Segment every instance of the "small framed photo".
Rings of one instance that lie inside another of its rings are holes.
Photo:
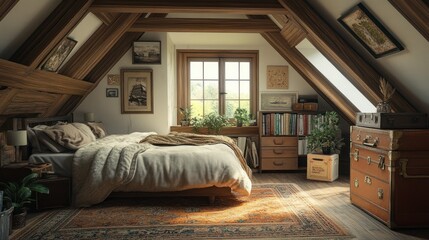
[[[106,97],[116,97],[114,98],[118,97],[119,89],[117,88],[106,88]]]
[[[74,40],[69,38],[65,38],[50,54],[47,59],[42,66],[41,69],[44,70],[52,72],[57,72],[59,68],[70,53],[77,43],[78,42]]]
[[[261,92],[261,111],[267,111],[269,110],[274,111],[276,110],[281,111],[291,111],[292,109],[293,104],[297,102],[298,94],[297,92]]]
[[[133,64],[161,64],[161,42],[159,41],[139,41],[133,43],[133,47],[132,56]]]
[[[121,69],[121,113],[153,113],[153,90],[152,69]]]
[[[343,25],[345,29],[353,35],[375,58],[377,58],[403,50],[404,48],[389,32],[369,11],[362,3],[360,3],[348,11],[337,20]]]
[[[120,75],[118,74],[108,74],[107,77],[107,85],[111,85],[118,86],[120,85]]]

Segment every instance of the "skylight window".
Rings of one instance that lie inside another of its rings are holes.
[[[360,112],[376,112],[376,107],[354,86],[328,59],[306,39],[305,39],[296,46],[297,50],[301,52],[307,59],[310,62],[328,79],[334,86],[358,108]]]

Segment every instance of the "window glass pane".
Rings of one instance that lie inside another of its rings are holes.
[[[219,79],[219,70],[218,66],[219,66],[218,62],[204,62],[204,79]]]
[[[250,112],[250,100],[240,100],[240,108],[242,108],[246,109],[249,114]]]
[[[235,110],[239,107],[239,101],[235,100],[227,100],[226,102],[225,115],[229,118],[233,118],[234,116],[234,114]]]
[[[240,80],[249,80],[250,78],[250,63],[248,62],[240,62]]]
[[[360,112],[376,112],[376,107],[354,86],[328,59],[318,50],[305,38],[301,43],[296,46],[297,50],[301,52],[328,80],[345,96],[358,108]]]
[[[219,113],[218,108],[219,104],[218,106],[218,101],[216,100],[208,100],[204,101],[204,115],[206,115],[213,112],[218,114]]]
[[[218,99],[219,94],[218,93],[218,81],[205,81],[204,88],[204,98],[207,99]]]
[[[190,92],[191,96],[189,97],[192,99],[203,99],[203,81],[191,81],[191,88]]]
[[[225,62],[225,79],[239,79],[239,74],[238,62]]]
[[[250,81],[240,81],[240,99],[250,99]]]
[[[225,98],[228,99],[238,99],[239,97],[239,82],[237,81],[226,81],[225,84],[225,89],[226,93],[227,93]]]
[[[201,116],[203,116],[203,101],[201,100],[191,100],[192,112],[192,117]]]
[[[191,61],[190,66],[190,78],[193,79],[203,79],[203,71],[202,65],[203,67],[203,62],[199,62]]]

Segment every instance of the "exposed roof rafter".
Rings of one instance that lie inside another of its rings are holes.
[[[17,4],[19,0],[2,0],[1,4],[0,5],[0,21],[4,18],[13,7]]]

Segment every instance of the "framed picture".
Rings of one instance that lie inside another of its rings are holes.
[[[351,9],[339,18],[338,20],[360,43],[376,58],[377,58],[400,51],[404,49],[403,47],[389,32],[368,10],[362,3],[360,3]]]
[[[297,92],[261,92],[261,110],[263,111],[272,110],[287,111],[291,111],[292,109],[293,104],[297,102],[298,94]]]
[[[133,45],[132,57],[133,59],[133,64],[161,64],[161,42],[159,41],[140,41],[138,42],[134,42]]]
[[[107,77],[107,85],[114,85],[119,86],[120,84],[120,75],[118,74],[108,74]]]
[[[66,38],[52,51],[45,62],[40,69],[52,72],[56,72],[75,46],[78,42],[74,40],[69,38]]]
[[[152,69],[121,69],[121,113],[153,113],[153,88]]]
[[[106,88],[106,97],[118,97],[119,94],[118,93],[119,89],[118,91],[118,88]]]
[[[288,66],[267,66],[267,89],[288,89]]]

